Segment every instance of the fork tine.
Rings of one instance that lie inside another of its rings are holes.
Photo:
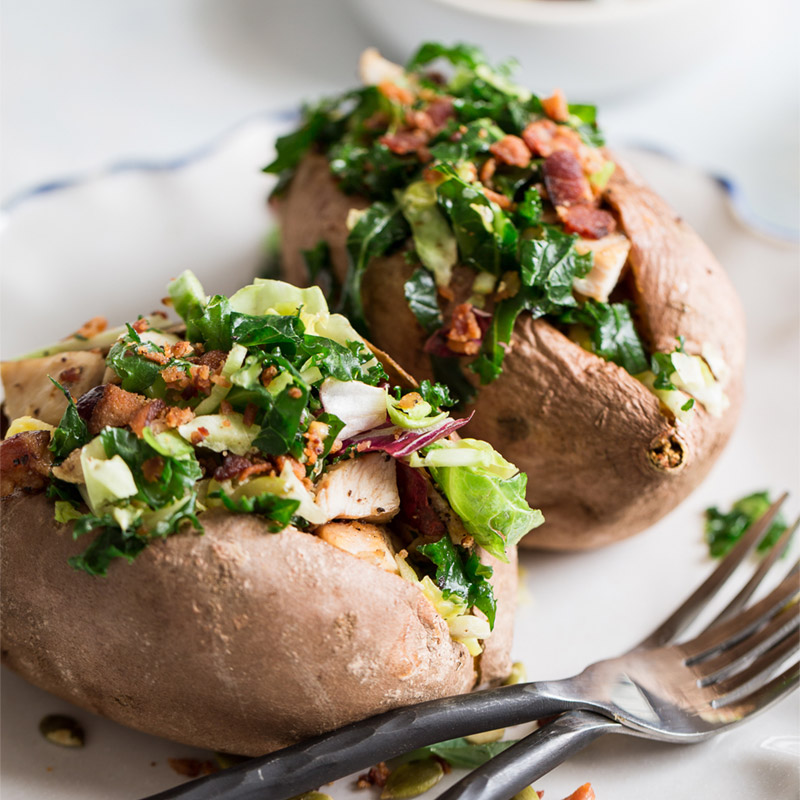
[[[789,693],[798,687],[800,683],[800,661],[794,663],[783,672],[761,687],[745,697],[733,703],[726,703],[726,697],[712,703],[714,710],[720,712],[720,716],[730,722],[741,721],[748,717],[765,710],[773,705]]]
[[[760,562],[758,568],[748,582],[736,596],[707,627],[708,629],[729,618],[742,609],[775,563],[783,554],[788,544],[800,526],[800,516],[794,524],[786,529],[770,551]]]
[[[659,647],[672,641],[688,627],[734,571],[760,540],[777,514],[788,495],[785,491],[750,528],[700,587],[671,615],[657,628],[636,646],[635,650]]]
[[[710,685],[736,672],[738,668],[762,654],[786,636],[793,633],[800,625],[800,607],[796,602],[785,607],[762,628],[733,647],[699,664],[699,670],[703,676],[700,685]]]
[[[737,616],[705,631],[693,639],[681,644],[681,649],[686,656],[686,663],[690,665],[719,651],[733,647],[767,621],[778,611],[791,601],[799,589],[797,578],[800,562],[797,562],[779,585],[771,593]]]
[[[714,684],[715,691],[719,697],[725,697],[736,692],[740,692],[773,671],[785,661],[789,654],[796,650],[798,646],[796,631],[792,630],[786,634],[784,638],[760,656],[745,669],[729,677]]]

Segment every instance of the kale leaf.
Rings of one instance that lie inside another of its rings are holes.
[[[442,327],[443,321],[437,298],[437,288],[432,273],[424,267],[419,267],[405,283],[404,288],[405,297],[410,309],[424,330],[429,334]]]
[[[279,532],[289,525],[300,504],[299,500],[285,497],[268,492],[248,497],[233,498],[223,490],[219,490],[210,494],[210,497],[219,498],[227,510],[236,513],[255,513],[267,518],[273,523],[269,526],[271,532]]]
[[[69,391],[55,379],[49,378],[52,382],[65,396],[67,400],[67,407],[64,412],[57,428],[53,431],[49,447],[53,455],[54,464],[59,464],[74,450],[86,444],[90,438],[86,422],[79,415],[76,404]]]
[[[455,595],[469,607],[476,607],[485,614],[491,627],[493,627],[496,613],[496,602],[489,579],[493,571],[491,567],[481,563],[477,553],[470,553],[465,549],[454,545],[447,534],[436,542],[420,545],[417,550],[432,561],[437,566],[435,581],[446,597]]]

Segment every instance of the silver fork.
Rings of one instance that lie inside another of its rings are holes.
[[[533,721],[575,708],[594,713],[555,722],[556,730],[578,731],[572,741],[588,741],[606,732],[623,730],[622,722],[640,735],[668,740],[696,741],[773,704],[798,684],[797,665],[755,690],[755,683],[793,648],[788,643],[798,625],[797,604],[790,604],[797,591],[796,566],[776,589],[746,611],[739,613],[775,558],[768,559],[726,610],[725,615],[700,636],[680,646],[668,646],[692,621],[764,534],[784,499],[785,495],[758,520],[700,588],[661,626],[626,655],[593,664],[577,676],[562,681],[528,683],[477,692],[396,709],[155,795],[147,800],[206,800],[223,797],[239,800],[284,800],[387,759],[442,740]],[[492,795],[487,794],[486,767],[478,772],[463,797],[506,798],[530,783],[524,757],[536,752],[530,748],[531,736],[491,761]],[[736,701],[721,707],[715,691],[725,685],[725,697]],[[731,674],[734,662],[743,667],[742,680]],[[729,662],[720,655],[727,651],[733,658]],[[697,672],[705,665],[700,686]]]
[[[784,532],[769,554],[764,557],[748,582],[699,636],[687,643],[667,647],[684,632],[763,535],[786,496],[781,497],[692,596],[684,604],[622,659],[626,660],[640,654],[658,658],[650,685],[659,681],[658,667],[666,651],[672,651],[666,661],[668,670],[674,669],[676,654],[695,679],[686,685],[686,696],[675,706],[658,701],[659,726],[640,725],[641,719],[612,719],[592,711],[570,711],[543,726],[468,775],[439,796],[438,800],[506,800],[605,734],[618,733],[671,742],[697,742],[769,708],[798,685],[798,663],[771,680],[766,680],[800,644],[796,636],[798,621],[796,602],[781,603],[782,587],[794,585],[796,594],[798,565],[791,569],[781,585],[759,603],[737,617],[789,543],[800,524],[800,518]],[[687,717],[687,705],[696,712]]]

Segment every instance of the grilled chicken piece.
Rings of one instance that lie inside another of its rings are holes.
[[[50,435],[49,431],[25,431],[0,442],[0,496],[6,497],[18,490],[30,493],[42,490],[47,485],[49,469],[52,462],[52,456],[49,449]]]
[[[317,536],[330,544],[388,572],[398,573],[398,568],[394,558],[395,551],[393,547],[387,530],[382,526],[360,522],[332,522],[320,526],[315,532]]]
[[[316,503],[323,511],[327,519],[357,519],[375,522],[386,522],[395,516],[399,509],[399,497],[397,487],[395,462],[391,457],[380,453],[374,453],[338,463],[324,474],[319,483],[316,495]]]
[[[584,296],[593,298],[599,302],[606,302],[617,283],[628,256],[631,246],[630,242],[624,234],[614,233],[597,240],[581,239],[575,244],[576,251],[581,254],[592,251],[594,255],[594,263],[590,272],[584,278],[575,278],[573,282],[573,288]]]
[[[49,376],[61,383],[76,399],[101,382],[105,369],[105,359],[100,353],[91,351],[75,351],[61,353],[46,357],[3,362],[0,366],[0,373],[5,391],[5,413],[11,420],[23,416],[31,416],[55,426],[59,423],[67,404],[64,394],[50,381]]]

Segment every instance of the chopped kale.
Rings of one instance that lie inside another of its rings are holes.
[[[739,499],[733,505],[730,511],[724,512],[715,506],[705,510],[705,539],[712,557],[720,558],[726,555],[755,521],[765,513],[772,503],[768,491],[759,491]],[[758,546],[758,552],[765,553],[774,547],[788,526],[782,515],[778,514],[771,524]]]

